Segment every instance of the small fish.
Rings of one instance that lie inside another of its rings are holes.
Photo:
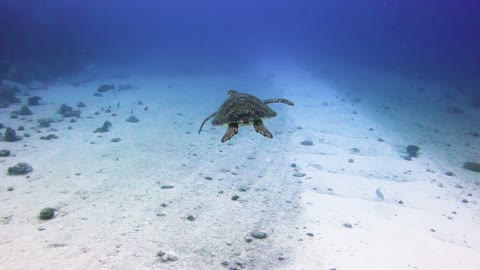
[[[385,199],[383,194],[380,190],[380,188],[379,188],[377,189],[376,190],[376,195],[379,200],[384,201]]]

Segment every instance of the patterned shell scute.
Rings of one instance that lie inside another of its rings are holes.
[[[278,114],[273,110],[261,100],[256,97],[254,95],[238,93],[230,96],[221,106],[217,112],[215,117],[212,121],[212,125],[222,125],[230,123],[246,123],[251,121],[255,119],[268,118],[274,117]]]

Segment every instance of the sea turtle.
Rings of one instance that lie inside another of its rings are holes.
[[[212,125],[217,126],[228,124],[228,128],[221,140],[222,143],[230,139],[238,133],[239,126],[253,124],[255,131],[268,138],[273,138],[272,134],[264,125],[262,119],[275,117],[278,114],[270,108],[267,104],[274,103],[283,103],[292,106],[294,106],[293,102],[283,98],[269,99],[263,101],[253,95],[244,93],[240,93],[235,90],[228,90],[229,98],[222,104],[218,110],[207,117],[202,123],[198,133],[200,134],[201,131],[205,122],[214,117],[212,121]]]

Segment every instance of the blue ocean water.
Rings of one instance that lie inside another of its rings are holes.
[[[479,199],[480,195],[480,1],[471,0],[295,0],[159,0],[104,0],[98,1],[62,0],[0,0],[0,172],[0,264],[9,269],[430,269],[480,269]],[[245,115],[258,114],[238,121],[238,133],[222,141],[228,129],[207,119],[200,134],[200,124],[210,115],[223,115],[232,122],[239,110]],[[274,118],[260,112],[269,108],[277,112]],[[221,111],[224,101],[234,109]],[[253,126],[261,118],[265,126]],[[244,93],[258,97],[254,102]]]

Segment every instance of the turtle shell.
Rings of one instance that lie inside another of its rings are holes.
[[[237,93],[230,95],[228,99],[223,103],[217,112],[216,115],[212,121],[212,125],[222,125],[226,124],[233,123],[247,124],[256,119],[269,118],[275,117],[278,114],[273,110],[261,100],[253,95],[241,93]]]

